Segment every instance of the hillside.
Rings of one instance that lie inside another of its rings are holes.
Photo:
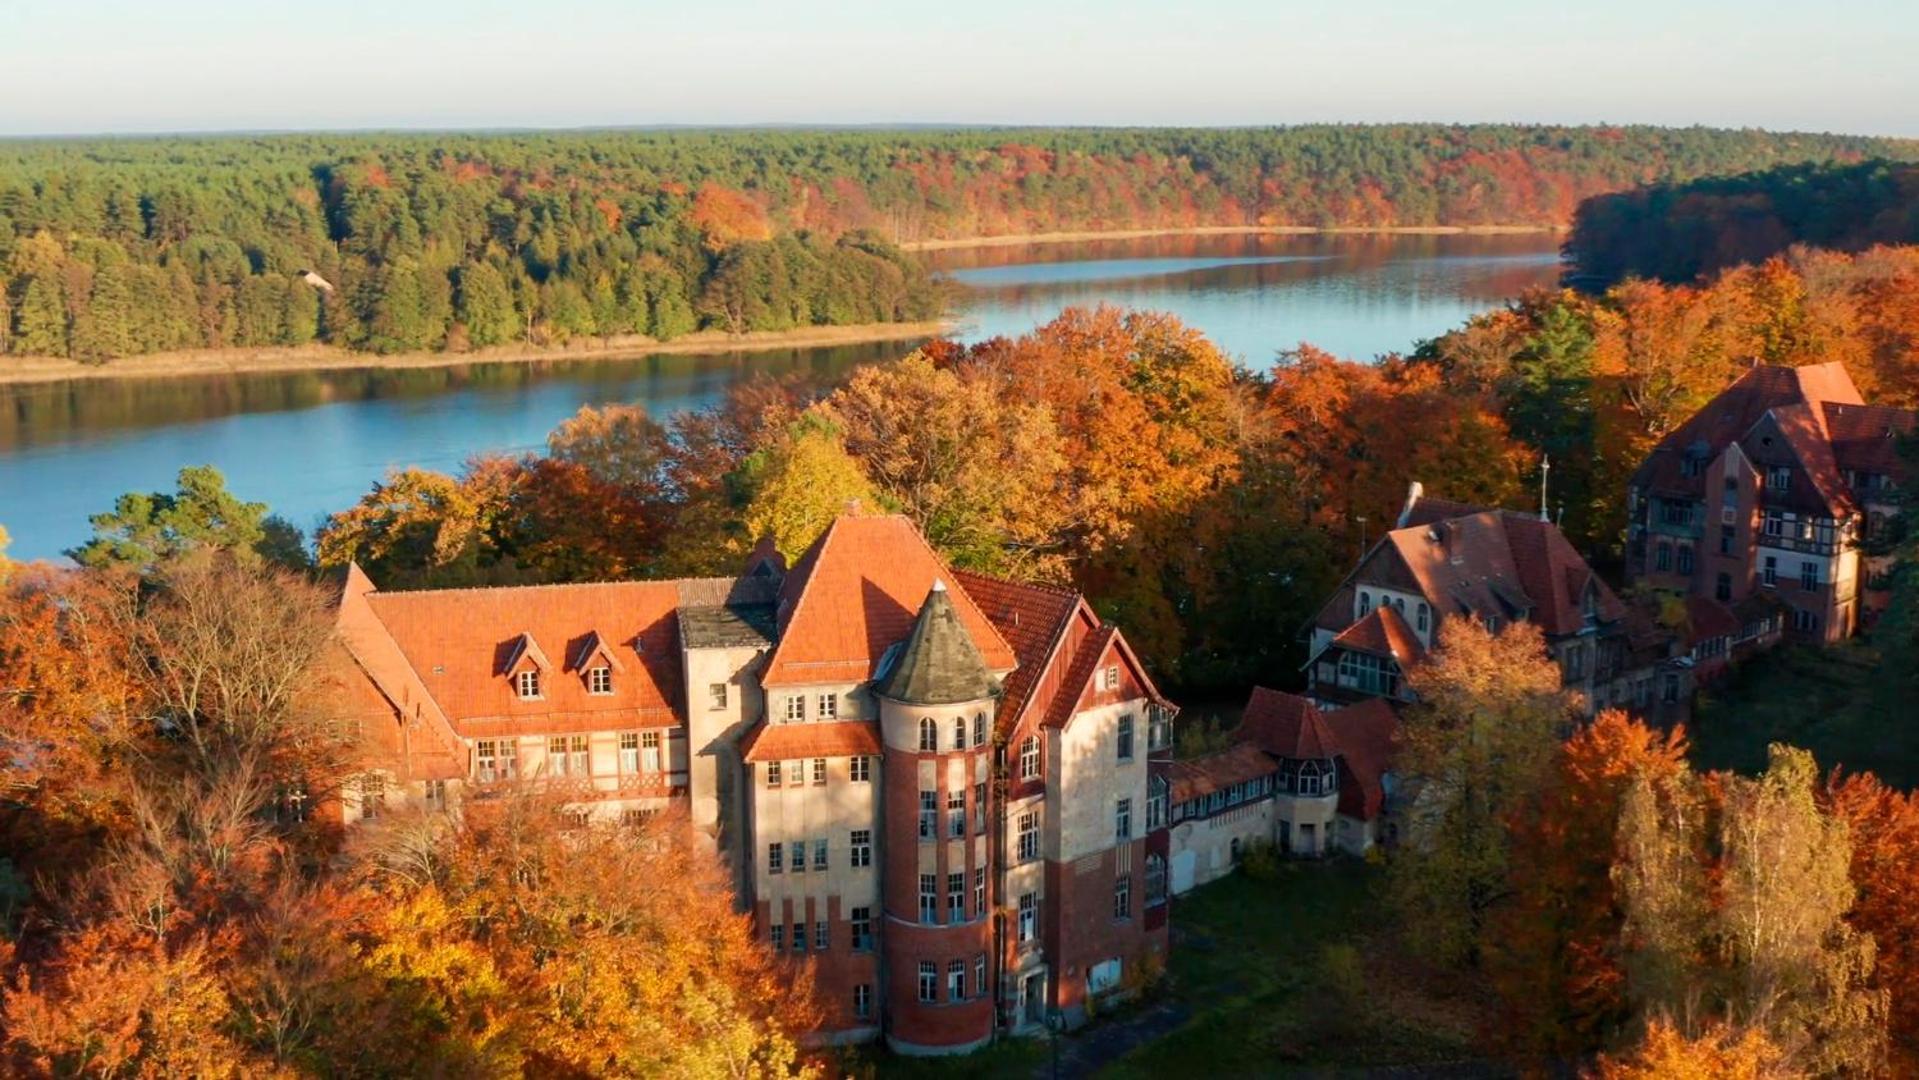
[[[1567,224],[1583,199],[1631,187],[1795,163],[1919,157],[1919,141],[1696,129],[1398,125],[1228,129],[1061,129],[653,131],[238,136],[0,141],[0,352],[98,360],[165,350],[329,344],[378,352],[453,350],[632,333],[665,340],[701,328],[736,333],[930,318],[940,306],[937,288],[896,244],[1038,232],[1236,225],[1334,227]],[[320,293],[295,272],[311,269],[335,288]]]

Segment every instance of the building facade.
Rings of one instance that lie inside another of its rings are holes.
[[[1777,633],[1767,622],[1782,621],[1785,634],[1802,641],[1831,642],[1850,636],[1886,604],[1886,591],[1878,585],[1886,565],[1863,554],[1860,547],[1897,511],[1897,489],[1908,480],[1896,443],[1919,423],[1919,412],[1865,404],[1841,363],[1801,367],[1755,366],[1660,442],[1634,473],[1629,491],[1628,579],[1730,607],[1746,641],[1759,641]]]
[[[1076,1023],[1092,998],[1120,992],[1165,958],[1171,707],[1119,633],[1073,592],[950,571],[904,517],[844,516],[789,569],[761,550],[738,578],[384,593],[350,567],[338,602],[339,635],[365,677],[355,688],[368,762],[341,804],[348,822],[374,820],[404,804],[446,812],[529,788],[552,791],[586,819],[633,821],[672,808],[727,866],[768,947],[811,969],[830,1013],[821,1037],[835,1042],[882,1038],[901,1053],[965,1052],[1006,1031],[1041,1031],[1053,1016]]]

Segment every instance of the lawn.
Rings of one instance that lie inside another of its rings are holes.
[[[1787,647],[1741,664],[1727,679],[1702,694],[1692,731],[1693,759],[1701,767],[1753,773],[1765,768],[1768,745],[1778,741],[1812,751],[1824,769],[1870,770],[1889,783],[1907,789],[1919,784],[1919,702],[1882,701],[1878,656],[1866,644],[1850,643],[1829,648]]]
[[[1455,976],[1430,971],[1400,955],[1373,894],[1381,870],[1356,859],[1320,863],[1282,863],[1271,881],[1238,874],[1204,887],[1177,901],[1173,914],[1175,938],[1166,991],[1191,1007],[1193,1017],[1177,1031],[1124,1057],[1104,1075],[1158,1079],[1169,1075],[1226,1076],[1319,1073],[1334,1069],[1458,1062],[1478,1058],[1474,1041],[1489,1001],[1483,990]]]

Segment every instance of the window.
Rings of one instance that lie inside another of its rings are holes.
[[[1662,542],[1657,545],[1656,552],[1656,569],[1661,572],[1670,571],[1672,563],[1672,550],[1670,544]]]
[[[850,946],[854,951],[868,951],[871,947],[871,928],[872,924],[870,907],[853,907],[849,912]]]
[[[974,904],[974,910],[976,917],[984,917],[986,913],[986,871],[982,866],[973,870]]]
[[[982,953],[977,955],[974,964],[974,979],[975,993],[983,995],[987,992],[986,955]]]
[[[814,948],[816,952],[824,952],[829,950],[829,922],[823,919],[815,921]]]
[[[807,948],[807,938],[806,927],[803,922],[794,922],[791,927],[792,935],[792,947],[794,952],[805,952]]]
[[[1719,550],[1721,554],[1732,554],[1737,531],[1730,525],[1722,525],[1720,531]]]
[[[640,768],[642,772],[655,773],[663,771],[662,745],[662,734],[657,731],[645,731],[640,734],[641,753],[640,758]]]
[[[1428,605],[1423,602],[1418,605],[1416,615],[1416,630],[1422,634],[1428,632],[1430,627],[1430,610]]]
[[[964,961],[954,960],[948,964],[948,1002],[954,1002],[965,1000],[966,976],[966,965]]]
[[[1677,547],[1677,570],[1679,574],[1689,576],[1693,573],[1694,561],[1694,554],[1692,546],[1682,544]]]
[[[516,755],[517,745],[514,740],[488,740],[478,740],[476,747],[477,777],[480,783],[511,781],[516,777]]]
[[[863,783],[870,781],[870,759],[865,756],[856,756],[851,759],[850,767],[851,781]]]
[[[591,695],[609,695],[613,692],[611,670],[605,666],[597,666],[588,670],[587,674],[588,690]]]
[[[709,708],[715,711],[728,709],[728,685],[722,682],[709,684]]]
[[[955,924],[965,922],[966,874],[962,871],[947,874],[947,907],[946,922]]]
[[[773,842],[768,845],[768,862],[767,869],[769,874],[782,874],[784,845],[779,842]]]
[[[1145,860],[1145,898],[1148,907],[1164,903],[1166,891],[1166,862],[1160,855],[1148,855]]]
[[[1131,918],[1131,879],[1129,874],[1118,878],[1115,883],[1114,894],[1113,917],[1117,919]]]
[[[937,826],[936,822],[937,812],[937,792],[930,790],[920,791],[918,832],[920,840],[931,840],[936,836]]]
[[[1148,706],[1148,750],[1153,751],[1168,749],[1171,745],[1171,719],[1169,710],[1158,706]]]
[[[967,749],[967,722],[965,717],[954,717],[953,730],[953,740],[952,749],[956,751]]]
[[[813,785],[823,785],[827,782],[826,759],[822,758],[812,758],[811,776]]]
[[[1667,704],[1676,704],[1679,698],[1679,680],[1677,674],[1669,674],[1664,677],[1663,694],[1663,701]]]
[[[363,821],[375,820],[384,812],[386,789],[385,776],[377,772],[362,773],[359,779],[359,818]]]
[[[854,989],[854,1015],[859,1019],[869,1019],[871,1015],[872,1001],[872,988],[870,984],[857,984]]]
[[[1800,573],[1799,577],[1800,587],[1808,590],[1815,589],[1819,586],[1818,573],[1818,563],[1810,561],[1802,561],[1800,565]]]
[[[519,672],[516,678],[517,689],[519,698],[526,700],[537,699],[541,697],[539,672],[533,668]]]
[[[619,769],[622,774],[632,774],[639,771],[639,732],[620,732],[618,736],[619,744]]]
[[[1120,798],[1116,801],[1115,818],[1115,838],[1117,842],[1124,842],[1131,839],[1132,802],[1129,798]]]
[[[547,746],[548,774],[555,777],[585,777],[590,776],[587,737],[583,735],[549,737]]]
[[[972,746],[977,747],[983,745],[986,739],[986,714],[982,712],[976,714],[973,721]]]
[[[1662,500],[1661,505],[1663,523],[1676,526],[1689,526],[1693,519],[1693,504],[1689,502]]]
[[[806,718],[805,698],[801,695],[792,695],[786,701],[785,722],[803,722]]]
[[[1110,691],[1119,689],[1120,683],[1120,668],[1116,665],[1110,665],[1105,668],[1104,675],[1104,689]]]
[[[937,724],[932,718],[922,718],[919,723],[919,751],[924,752],[937,752]]]
[[[1816,632],[1819,626],[1819,618],[1817,614],[1809,611],[1795,609],[1793,613],[1793,629],[1800,632]]]
[[[1147,818],[1147,829],[1150,831],[1165,827],[1167,823],[1167,807],[1169,799],[1169,783],[1163,776],[1154,776],[1148,781]]]
[[[791,872],[795,874],[801,874],[806,872],[807,866],[806,853],[807,845],[806,841],[791,841]]]
[[[985,832],[985,824],[987,800],[987,786],[984,782],[975,784],[974,789],[974,832]]]
[[[918,1000],[922,1003],[934,1003],[937,999],[937,964],[932,961],[920,961],[918,965]]]
[[[1020,815],[1018,819],[1017,848],[1019,862],[1025,862],[1039,858],[1039,833],[1037,812],[1030,811]]]
[[[1783,494],[1789,491],[1791,478],[1791,467],[1778,465],[1767,467],[1766,478],[1766,488],[1770,491]]]
[[[825,871],[829,865],[829,844],[827,839],[821,838],[814,841],[814,850],[813,867],[815,871]]]
[[[832,693],[823,693],[818,695],[817,706],[818,719],[823,720],[833,720],[837,718],[837,695]]]
[[[1036,894],[1026,893],[1020,896],[1018,902],[1017,931],[1017,942],[1023,946],[1036,940],[1037,932],[1038,903]]]
[[[1118,718],[1116,750],[1117,748],[1117,759],[1121,762],[1131,761],[1133,756],[1134,719],[1131,714],[1124,714]]]
[[[765,763],[766,787],[780,787],[782,782],[782,763],[778,760]]]
[[[963,790],[957,790],[947,795],[948,835],[953,838],[963,838],[966,834],[965,797]]]
[[[872,830],[852,830],[850,834],[850,866],[857,868],[871,866],[872,842]]]
[[[1715,598],[1722,602],[1730,601],[1732,597],[1732,579],[1729,573],[1722,572],[1717,575],[1715,586]]]
[[[1358,614],[1362,618],[1371,612],[1372,599],[1369,593],[1364,591],[1359,592],[1358,609]]]
[[[1040,774],[1040,738],[1035,735],[1022,741],[1019,755],[1020,775],[1023,780],[1037,779]]]
[[[771,947],[775,952],[784,951],[784,924],[775,924],[770,927],[770,941]]]
[[[1770,587],[1775,586],[1777,581],[1777,558],[1773,556],[1766,556],[1763,561],[1762,574],[1762,581],[1765,586]]]
[[[919,879],[919,921],[923,924],[931,924],[937,921],[937,892],[938,882],[935,874],[920,874]]]
[[[1582,645],[1574,644],[1567,648],[1565,656],[1565,670],[1568,678],[1580,678],[1584,676],[1585,660],[1585,650]]]

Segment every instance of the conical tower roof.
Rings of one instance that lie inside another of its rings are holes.
[[[923,705],[949,705],[980,700],[994,696],[998,688],[982,657],[981,652],[963,622],[943,582],[936,580],[922,605],[911,632],[890,664],[886,665],[874,687],[878,694],[906,704]]]

